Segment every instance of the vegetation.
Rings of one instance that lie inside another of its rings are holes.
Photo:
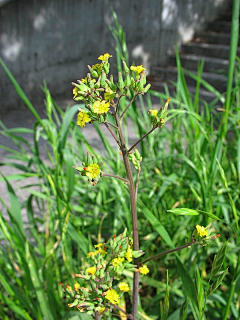
[[[155,131],[139,144],[142,160],[138,188],[138,223],[140,248],[146,253],[142,260],[186,244],[191,237],[196,225],[206,225],[210,222],[220,236],[206,246],[195,245],[150,261],[148,265],[150,272],[140,279],[140,291],[141,299],[138,305],[138,317],[144,319],[239,319],[240,264],[239,243],[240,144],[239,125],[240,86],[239,65],[235,68],[238,27],[239,2],[235,0],[234,5],[231,50],[226,96],[218,92],[201,78],[203,63],[199,64],[195,95],[191,96],[187,88],[180,59],[177,53],[178,79],[176,86],[176,96],[170,98],[168,124],[163,129]],[[9,152],[7,163],[0,163],[19,169],[21,173],[3,177],[9,196],[9,205],[2,201],[8,216],[0,215],[0,235],[1,239],[0,258],[0,319],[92,319],[68,307],[68,302],[59,283],[74,285],[74,275],[88,266],[87,253],[92,250],[93,245],[132,228],[128,190],[125,184],[113,178],[109,189],[109,178],[102,178],[94,187],[83,177],[75,173],[72,167],[83,162],[87,150],[104,164],[107,172],[124,177],[125,171],[119,151],[112,147],[97,123],[93,124],[105,149],[99,156],[73,121],[80,104],[62,111],[53,99],[45,85],[44,90],[46,97],[46,118],[41,118],[4,63],[0,60],[2,66],[8,75],[19,95],[37,119],[32,130],[22,128],[8,129],[1,123],[1,135],[11,138],[17,149],[2,147]],[[138,139],[153,127],[148,112],[152,107],[152,97],[159,97],[161,107],[170,95],[166,86],[166,95],[149,90],[145,102],[141,96],[128,108],[128,115],[135,124],[134,129]],[[118,70],[122,71],[122,60],[129,64],[124,33],[115,16],[116,28],[110,27],[116,42]],[[14,189],[14,181],[31,178],[36,177],[37,184],[28,183],[27,188],[29,196],[21,203]],[[200,83],[217,97],[210,103],[202,102],[199,95]],[[131,297],[127,292],[120,306],[128,311]],[[45,139],[47,160],[39,151],[40,139]],[[127,107],[128,101],[124,97],[119,107],[122,111]],[[22,137],[22,133],[32,134],[32,144]],[[127,117],[123,117],[123,132],[128,133]],[[24,226],[22,216],[25,211],[30,225]],[[132,273],[126,270],[125,275],[131,284]],[[216,109],[220,102],[225,106],[220,110]],[[235,77],[234,88],[231,82],[234,71]],[[108,319],[120,317],[108,315]]]

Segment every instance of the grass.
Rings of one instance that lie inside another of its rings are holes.
[[[153,319],[161,319],[160,301],[164,302],[168,269],[170,307],[168,320],[180,319],[180,315],[185,313],[188,319],[199,319],[203,310],[203,291],[207,292],[214,256],[227,240],[228,244],[223,269],[228,271],[220,287],[207,298],[203,319],[239,319],[240,262],[239,245],[240,173],[239,96],[239,70],[235,66],[235,52],[238,35],[236,24],[238,20],[239,4],[234,1],[232,36],[228,80],[225,96],[201,79],[202,67],[200,63],[196,82],[196,93],[193,97],[188,91],[180,58],[177,52],[178,79],[176,85],[176,96],[171,98],[171,109],[169,113],[169,125],[147,137],[146,142],[140,145],[143,162],[139,185],[139,231],[141,248],[147,257],[184,244],[191,236],[196,224],[204,225],[211,222],[221,237],[206,247],[194,247],[180,251],[177,255],[171,254],[149,264],[151,274],[142,278],[140,291],[142,296],[139,312]],[[67,283],[81,267],[86,265],[86,254],[97,240],[120,232],[126,227],[131,228],[128,199],[125,186],[112,180],[109,189],[109,178],[103,179],[93,188],[72,170],[72,166],[80,164],[85,158],[86,149],[97,156],[73,120],[79,105],[69,108],[64,113],[52,98],[46,86],[44,90],[46,97],[46,118],[41,118],[6,66],[1,62],[2,66],[12,82],[19,95],[37,119],[32,129],[21,128],[7,129],[2,122],[0,135],[9,137],[17,148],[7,149],[9,158],[6,164],[19,169],[21,173],[2,178],[5,182],[9,197],[9,205],[2,201],[7,213],[7,217],[0,213],[0,237],[2,245],[0,249],[0,319],[88,319],[77,312],[70,311],[57,282]],[[142,98],[129,109],[129,117],[137,123],[134,129],[139,138],[151,127],[147,112],[152,106],[152,96],[158,97],[161,105],[169,96],[167,87],[165,95],[151,90],[144,102]],[[122,176],[123,168],[119,154],[109,143],[98,125],[95,129],[107,152],[100,155],[107,171]],[[124,33],[115,16],[116,28],[110,27],[116,42],[117,61],[128,59]],[[21,202],[14,189],[14,180],[27,180],[35,176],[37,183],[27,185],[28,198]],[[199,83],[217,96],[209,105],[199,98]],[[179,215],[167,211],[175,208],[189,208],[198,210],[199,216]],[[40,138],[45,138],[48,160],[42,157],[39,148]],[[29,223],[28,231],[23,225],[22,215],[26,210]],[[32,135],[32,145],[20,135],[26,132]],[[224,111],[215,110],[219,101],[224,103]],[[236,79],[233,88],[231,81],[234,71]],[[129,129],[125,120],[125,133]],[[211,218],[211,214],[216,216],[218,220]]]

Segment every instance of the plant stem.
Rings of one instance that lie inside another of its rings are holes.
[[[227,306],[225,310],[223,320],[227,320],[230,309],[234,294],[236,283],[236,276],[237,276],[240,265],[240,254],[238,257],[237,266],[236,266],[232,282],[231,283],[231,288],[230,293],[228,299]]]
[[[107,128],[115,140],[118,145],[120,146],[120,142],[118,140],[116,136],[111,129],[107,123],[104,123]]]
[[[129,160],[128,156],[128,152],[125,143],[123,135],[120,124],[120,120],[117,114],[115,114],[116,126],[117,124],[120,143],[120,147],[122,152],[124,164],[125,166],[127,177],[129,181],[129,188],[131,207],[132,216],[133,246],[134,251],[140,250],[139,249],[138,229],[137,216],[137,210],[135,198],[136,193],[135,190],[133,178]],[[137,320],[138,293],[139,287],[139,272],[134,272],[133,290],[132,309],[133,320]],[[139,259],[134,258],[134,264],[138,266],[139,260]]]
[[[122,93],[118,99],[117,103],[115,104],[117,105],[116,108],[115,113],[117,114],[118,113],[118,109],[120,104],[120,99],[125,95],[123,94]]]
[[[124,310],[116,305],[115,305],[111,303],[108,304],[111,305],[111,306],[125,314],[127,317],[127,318],[132,319],[133,319],[133,316],[129,314]]]
[[[135,205],[137,205],[137,198],[138,190],[139,180],[141,169],[139,166],[138,171],[137,178],[135,192]]]
[[[106,123],[109,125],[111,125],[113,127],[117,130],[117,127],[110,122],[107,121]]]
[[[122,113],[119,118],[120,121],[123,117],[125,113],[131,105],[136,98],[138,94],[137,92],[129,103],[128,105]]]
[[[147,262],[157,258],[161,256],[163,256],[169,253],[170,253],[181,250],[182,249],[183,249],[192,245],[195,244],[195,241],[191,241],[193,242],[188,243],[183,246],[167,251],[161,253],[151,257],[147,259],[140,263],[140,265],[142,265]]]
[[[154,126],[153,128],[138,140],[128,151],[128,155],[134,147],[139,143],[147,136],[157,128],[159,126]]]
[[[110,177],[111,177],[119,179],[123,181],[128,184],[129,184],[129,180],[126,179],[122,177],[112,174],[107,174],[103,173],[102,176],[105,177],[103,176]]]

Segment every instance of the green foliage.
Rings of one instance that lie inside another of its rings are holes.
[[[239,319],[239,307],[237,303],[239,288],[240,260],[240,236],[238,226],[240,204],[239,195],[240,168],[239,99],[239,81],[231,88],[232,69],[235,63],[234,44],[238,36],[236,27],[232,37],[232,48],[230,58],[229,79],[226,96],[220,93],[201,78],[203,64],[199,65],[198,75],[192,75],[196,82],[196,93],[193,97],[188,90],[184,75],[189,73],[181,67],[180,57],[177,52],[178,78],[175,97],[171,97],[168,124],[164,129],[147,136],[146,141],[140,145],[142,159],[138,201],[139,231],[141,248],[148,257],[184,244],[190,239],[196,224],[207,225],[210,221],[221,237],[205,247],[193,246],[149,263],[150,274],[141,279],[142,298],[139,314],[145,319],[158,319],[169,314],[168,319],[226,319],[231,312],[232,319]],[[131,221],[126,184],[112,180],[110,189],[108,177],[104,178],[94,188],[72,169],[73,164],[82,162],[85,158],[85,150],[96,155],[83,133],[76,127],[74,119],[80,104],[62,111],[53,99],[45,84],[43,89],[46,96],[46,118],[41,118],[4,63],[0,60],[2,66],[12,82],[19,95],[36,119],[33,129],[19,128],[8,130],[1,121],[1,135],[10,138],[15,145],[14,149],[0,146],[8,152],[8,161],[0,163],[17,169],[21,172],[3,177],[9,197],[9,206],[0,198],[4,208],[4,215],[0,210],[0,319],[91,319],[68,308],[59,282],[66,283],[82,267],[86,267],[86,254],[92,247],[92,242],[109,238],[111,234],[121,233],[125,227],[131,230]],[[145,102],[141,96],[128,110],[130,117],[136,124],[133,128],[138,139],[152,126],[147,110],[153,109],[152,101],[157,98],[162,107],[169,95],[167,86],[164,94],[150,90]],[[122,176],[124,171],[118,150],[114,149],[104,135],[99,125],[95,125],[96,133],[106,149],[98,160],[103,162],[109,172]],[[129,62],[124,32],[114,16],[116,28],[111,27],[116,43],[118,71],[122,72],[122,60]],[[15,192],[15,181],[26,180],[27,199],[21,202]],[[216,96],[209,104],[200,99],[199,90],[200,84]],[[45,156],[39,151],[41,138],[46,141]],[[32,135],[32,144],[22,137],[25,132]],[[28,220],[28,228],[24,227],[22,218],[26,212]],[[129,101],[123,99],[119,107],[124,110]],[[226,105],[227,112],[219,112],[216,108]],[[130,125],[125,120],[124,129],[127,133]],[[234,19],[236,20],[236,1],[234,1]],[[159,301],[163,301],[162,314],[159,307]],[[32,184],[31,177],[36,179],[36,183]],[[169,282],[165,270],[169,271]],[[236,75],[239,79],[239,70]]]

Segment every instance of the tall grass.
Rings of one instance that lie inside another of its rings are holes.
[[[150,256],[185,243],[197,224],[211,223],[221,235],[220,239],[203,248],[195,247],[181,251],[177,256],[169,255],[159,260],[151,262],[151,276],[145,276],[141,283],[142,298],[139,312],[143,318],[160,319],[161,311],[159,302],[164,300],[166,288],[166,270],[168,268],[170,309],[168,320],[183,319],[200,319],[200,302],[213,262],[213,256],[220,248],[222,243],[228,240],[228,246],[223,268],[230,269],[220,288],[207,298],[203,319],[227,319],[230,314],[232,319],[239,319],[238,293],[240,289],[239,232],[238,226],[240,202],[239,197],[240,189],[239,80],[232,89],[231,80],[235,63],[236,47],[238,36],[236,24],[239,10],[239,2],[234,0],[232,36],[227,90],[224,96],[201,78],[202,66],[200,63],[196,79],[196,93],[193,97],[188,90],[180,58],[177,52],[178,80],[176,84],[176,96],[171,98],[172,107],[169,116],[169,126],[147,137],[147,142],[141,145],[141,152],[144,158],[139,189],[139,231],[141,248]],[[41,118],[5,64],[0,60],[2,66],[12,82],[19,95],[36,119],[33,129],[19,128],[7,129],[2,122],[0,135],[9,137],[17,147],[13,149],[0,146],[8,152],[8,160],[0,165],[9,165],[18,169],[20,173],[3,177],[9,197],[9,205],[0,198],[6,210],[6,215],[0,212],[0,237],[2,245],[0,249],[0,319],[88,319],[84,315],[69,310],[57,282],[67,282],[86,263],[86,254],[97,239],[106,238],[131,226],[130,217],[125,215],[129,206],[124,185],[112,182],[109,189],[109,181],[103,179],[93,188],[73,172],[72,166],[81,163],[85,158],[85,150],[96,153],[73,121],[79,105],[75,105],[63,112],[52,98],[46,86],[44,90],[46,97],[46,118]],[[151,90],[145,101],[141,98],[129,110],[130,117],[138,122],[134,129],[138,137],[142,136],[151,125],[146,110],[152,108],[152,96],[159,98],[160,105],[170,96],[167,87],[165,95]],[[107,151],[100,156],[110,171],[122,176],[123,168],[119,154],[108,142],[100,127],[96,125],[96,132]],[[127,49],[124,32],[114,16],[115,27],[110,27],[116,41],[116,52],[119,69],[121,59],[128,60]],[[26,186],[28,197],[22,201],[17,197],[14,188],[14,181],[27,180],[33,176],[37,183]],[[202,213],[196,216],[176,216],[166,210],[179,207],[192,208]],[[201,100],[199,94],[200,83],[217,97],[209,104]],[[42,155],[39,146],[42,138],[46,141],[46,155]],[[32,145],[20,135],[27,132],[32,135]],[[29,228],[24,227],[22,216],[26,210]],[[224,103],[224,109],[217,111],[218,102]],[[125,133],[129,129],[125,120]],[[211,214],[219,219],[210,219]],[[240,73],[236,72],[237,80]]]

